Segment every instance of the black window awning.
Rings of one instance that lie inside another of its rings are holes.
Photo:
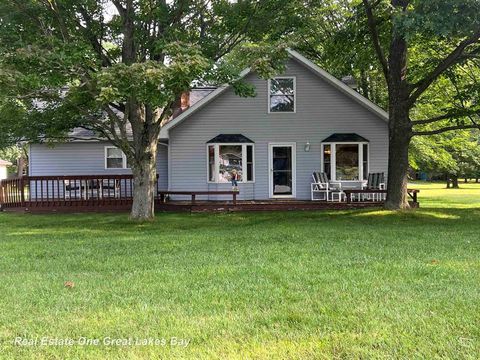
[[[241,134],[219,134],[219,135],[213,138],[206,143],[255,143],[250,139]]]
[[[361,136],[355,133],[334,133],[328,137],[321,141],[325,143],[346,142],[368,142],[370,141]]]

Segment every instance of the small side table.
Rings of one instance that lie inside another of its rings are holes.
[[[339,202],[346,201],[346,194],[341,190],[330,190],[329,194],[330,196],[330,200],[328,200],[332,202],[337,201]],[[334,198],[337,197],[337,199]]]

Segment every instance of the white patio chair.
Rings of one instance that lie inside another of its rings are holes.
[[[113,197],[117,199],[120,197],[120,181],[117,179],[103,179],[100,185],[101,189],[100,193],[102,198],[109,198]]]
[[[312,176],[313,180],[311,184],[311,200],[313,201],[317,200],[324,201],[328,201],[329,199],[329,187],[330,187],[328,178],[326,174],[322,172],[313,172]],[[315,198],[315,193],[324,194],[323,198]]]
[[[311,196],[312,200],[335,201],[345,201],[346,199],[345,193],[343,192],[341,182],[331,182],[328,178],[327,174],[323,172],[314,172],[312,175],[314,181],[311,185]],[[316,193],[321,193],[325,194],[323,198],[316,199],[314,195]],[[337,197],[337,199],[334,198]]]
[[[86,182],[82,180],[64,180],[64,199],[86,199],[87,191],[86,186]]]
[[[380,193],[375,193],[374,190],[385,190],[386,188],[385,180],[385,176],[383,172],[380,173],[369,173],[367,183],[361,188],[364,190],[372,190],[373,193],[365,194],[368,200],[379,201],[383,201],[386,194]]]

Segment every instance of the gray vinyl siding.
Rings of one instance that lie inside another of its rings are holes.
[[[294,60],[289,60],[284,76],[296,76],[296,113],[268,114],[267,81],[260,79],[253,74],[248,76],[246,80],[254,84],[257,90],[257,96],[253,98],[240,98],[230,89],[169,131],[170,157],[170,190],[230,190],[230,184],[208,184],[207,179],[207,165],[206,142],[221,133],[242,134],[255,142],[255,183],[239,183],[241,199],[269,199],[268,144],[274,142],[296,142],[296,199],[310,199],[311,172],[320,170],[321,162],[321,141],[333,133],[356,133],[369,140],[370,172],[387,172],[388,152],[388,127],[386,122],[320,78],[315,74]],[[307,141],[312,145],[309,152],[303,151]]]
[[[53,147],[42,144],[30,144],[29,174],[33,176],[77,175],[96,175],[119,174],[131,174],[131,169],[105,169],[105,146],[112,146],[106,142],[71,142],[73,143],[57,144]],[[157,172],[159,175],[160,189],[168,189],[168,147],[160,144],[158,148],[157,165]]]

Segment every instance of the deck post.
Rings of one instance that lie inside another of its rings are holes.
[[[3,182],[4,181],[0,180],[0,208],[1,206],[4,202],[4,191],[3,186],[4,188]]]
[[[192,197],[191,200],[193,206],[195,203],[196,195],[194,194],[192,194]]]
[[[233,194],[233,205],[235,205],[236,207],[237,201],[237,192],[234,191]]]
[[[25,205],[25,200],[24,177],[20,177],[19,185],[20,189],[20,194],[21,206],[24,207]],[[48,187],[48,182],[47,184],[47,189]]]

